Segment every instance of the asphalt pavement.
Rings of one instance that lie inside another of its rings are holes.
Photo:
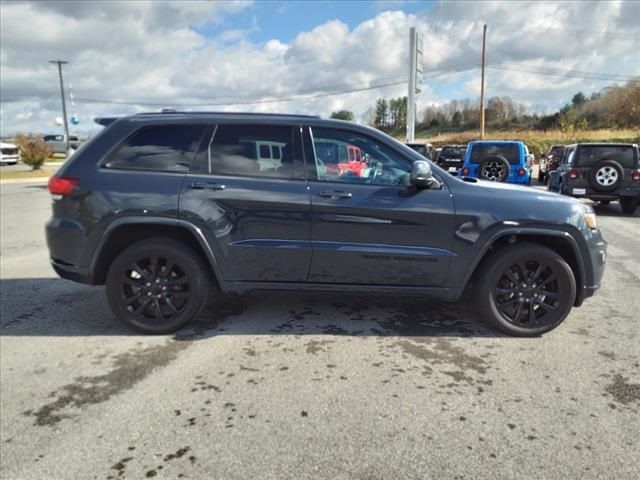
[[[57,278],[48,263],[43,226],[50,213],[50,199],[43,184],[0,184],[0,477],[4,479],[131,479],[145,478],[238,479],[498,479],[531,478],[640,479],[640,325],[640,214],[624,216],[616,203],[596,210],[610,249],[602,290],[574,311],[560,327],[542,338],[524,339],[502,336],[480,322],[471,303],[447,304],[428,300],[359,295],[267,293],[220,299],[195,322],[175,335],[154,337],[134,334],[114,321],[101,287],[83,286]]]

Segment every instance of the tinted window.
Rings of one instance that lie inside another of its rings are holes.
[[[465,153],[466,148],[458,147],[443,147],[439,155],[446,158],[458,159],[462,159]]]
[[[144,127],[126,140],[110,158],[106,166],[110,168],[138,169],[168,171],[184,171],[190,164],[206,128],[199,125],[162,125],[156,126]]]
[[[216,131],[210,148],[211,170],[212,174],[259,177],[286,178],[294,178],[294,155],[292,130],[290,127],[272,126],[228,125],[219,125]],[[276,149],[281,152],[280,156],[272,158],[271,153],[272,149]]]
[[[409,144],[408,146],[418,153],[426,157],[428,156],[428,150],[426,146],[425,145],[413,144]]]
[[[383,185],[408,185],[410,178],[410,161],[405,159],[395,152],[372,139],[359,134],[346,131],[319,129],[313,129],[314,148],[317,177],[319,181]],[[350,158],[362,160],[348,161],[347,151],[354,151]]]
[[[577,166],[590,167],[602,160],[608,159],[617,161],[623,168],[633,168],[635,164],[635,158],[634,147],[630,146],[581,146],[579,149],[579,154],[576,163]]]
[[[515,164],[519,163],[520,157],[520,152],[519,145],[516,143],[494,144],[481,143],[477,144],[473,144],[470,156],[470,163],[481,163],[484,159],[495,156],[503,156],[510,164]]]

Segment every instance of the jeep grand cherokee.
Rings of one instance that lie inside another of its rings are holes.
[[[347,122],[304,116],[259,114],[170,112],[97,119],[105,128],[60,168],[48,185],[53,198],[53,215],[46,227],[51,263],[60,277],[91,284],[106,284],[107,299],[116,317],[132,328],[145,333],[167,333],[180,328],[200,313],[208,299],[220,292],[242,292],[253,289],[299,289],[425,295],[456,302],[467,285],[473,283],[481,315],[496,327],[512,335],[533,336],[552,330],[600,286],[607,250],[592,209],[573,198],[497,183],[455,178],[409,148],[377,130]],[[344,149],[357,146],[367,158],[367,166],[357,176],[326,168],[316,146],[329,143]],[[263,145],[276,146],[279,154],[263,162],[259,150]]]

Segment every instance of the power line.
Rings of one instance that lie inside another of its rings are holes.
[[[631,81],[639,77],[636,76],[617,74],[612,74],[593,72],[585,72],[570,70],[555,69],[546,67],[538,67],[523,65],[503,63],[493,63],[487,65],[487,68],[498,70],[510,71],[528,73],[539,75],[543,75],[592,80],[607,81]]]

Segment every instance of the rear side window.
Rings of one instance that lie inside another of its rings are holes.
[[[631,146],[580,146],[576,166],[586,167],[590,167],[602,160],[615,160],[624,168],[634,168],[635,164],[635,148]]]
[[[190,166],[196,151],[202,139],[206,127],[202,125],[159,125],[146,127],[139,130],[127,139],[110,157],[105,166],[109,168],[128,169],[136,169],[160,171],[183,171]]]
[[[441,151],[440,155],[447,158],[460,159],[464,156],[465,151],[466,150],[461,148],[455,147],[444,147]]]
[[[210,172],[215,175],[222,175],[256,177],[284,178],[288,179],[294,177],[294,156],[293,133],[292,128],[285,126],[243,125],[218,125],[209,149]]]
[[[487,158],[497,156],[502,156],[511,164],[518,164],[520,161],[520,153],[519,144],[515,143],[495,144],[488,144],[481,143],[477,144],[473,144],[470,156],[470,163],[479,163]]]

